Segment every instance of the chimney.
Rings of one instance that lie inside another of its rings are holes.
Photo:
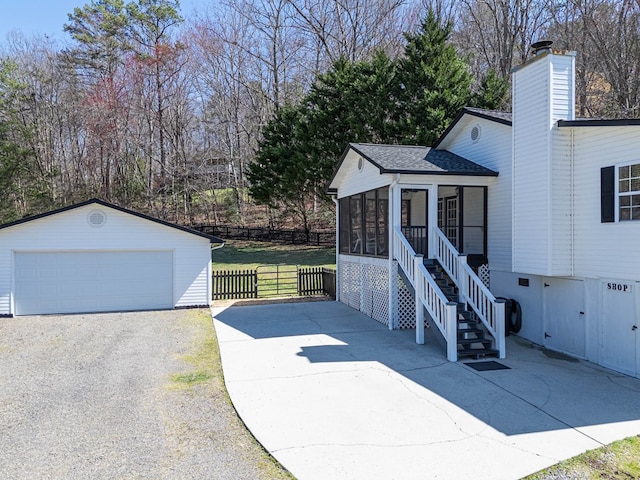
[[[560,240],[572,237],[571,233],[564,230],[571,228],[567,185],[571,183],[565,156],[558,153],[562,147],[557,126],[558,120],[573,120],[575,108],[575,53],[553,49],[549,40],[532,43],[534,55],[523,64],[512,70],[513,103],[512,128],[513,167],[512,171],[513,193],[513,269],[518,272],[541,275],[569,275],[571,271],[570,265],[565,260],[571,258],[568,243]]]
[[[548,130],[559,120],[573,120],[575,108],[575,57],[576,53],[552,48],[553,41],[548,40],[540,40],[532,43],[533,56],[523,64],[512,69],[513,81],[513,105],[514,123],[519,118],[527,123],[532,116],[545,118],[545,125],[541,125],[538,119],[537,126]]]
[[[537,55],[543,52],[550,52],[551,50],[550,48],[553,43],[553,41],[549,40],[539,40],[531,44],[534,56],[535,55]]]

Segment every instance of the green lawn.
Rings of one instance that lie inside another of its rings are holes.
[[[618,441],[606,446],[586,452],[580,455],[559,463],[542,471],[527,477],[523,480],[546,480],[567,479],[594,480],[598,479],[617,480],[640,479],[640,435]]]
[[[305,245],[291,245],[249,241],[229,240],[223,248],[212,251],[213,270],[236,270],[253,269],[262,265],[272,265],[313,266],[335,268],[335,248],[321,247]]]

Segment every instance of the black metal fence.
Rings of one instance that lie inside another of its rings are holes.
[[[248,227],[217,225],[195,225],[194,229],[204,233],[220,237],[224,239],[247,240],[284,243],[289,244],[303,244],[322,246],[335,246],[336,242],[336,234],[334,230],[326,231],[314,231],[306,232],[303,230],[283,230],[255,227]]]
[[[212,300],[259,298],[295,296],[326,295],[332,298],[336,299],[336,270],[324,267],[305,267],[270,265],[265,265],[252,270],[228,270],[214,271],[212,275]]]

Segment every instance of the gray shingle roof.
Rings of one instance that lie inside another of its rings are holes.
[[[512,113],[510,112],[483,109],[470,107],[465,107],[463,111],[485,118],[500,121],[501,123],[505,123],[512,124]]]
[[[381,173],[407,173],[430,174],[468,175],[497,176],[497,173],[457,155],[445,150],[438,150],[422,146],[389,145],[381,144],[367,144],[351,143],[350,147],[363,157],[378,167]]]

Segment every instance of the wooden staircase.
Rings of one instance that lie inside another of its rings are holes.
[[[499,351],[493,347],[494,341],[488,334],[482,323],[473,311],[467,308],[467,305],[458,301],[458,292],[454,282],[449,277],[439,263],[434,259],[425,259],[424,262],[425,267],[449,301],[455,302],[457,305],[456,313],[457,319],[457,350],[458,358],[473,358],[477,359],[488,356],[499,357]]]

